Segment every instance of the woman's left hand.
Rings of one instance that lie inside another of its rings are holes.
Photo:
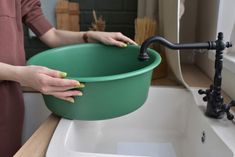
[[[128,43],[129,44],[132,44],[137,45],[137,43],[136,43],[131,39],[122,34],[123,33],[117,32],[107,32],[93,31],[89,31],[87,32],[88,42],[93,42],[97,41],[107,45],[114,45],[120,47],[126,47]]]

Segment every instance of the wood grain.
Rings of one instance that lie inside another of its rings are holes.
[[[21,148],[14,156],[15,157],[44,157],[51,138],[59,122],[60,118],[52,114],[48,118],[39,128],[30,138]]]
[[[69,6],[68,10],[69,14],[69,30],[72,31],[80,31],[80,27],[79,22],[80,24],[79,17],[79,4],[74,2],[69,2]]]
[[[65,30],[69,30],[70,26],[69,19],[69,11],[68,13],[69,6],[69,2],[66,0],[59,0],[56,5],[56,25],[57,29]]]

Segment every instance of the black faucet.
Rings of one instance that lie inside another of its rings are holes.
[[[212,85],[210,85],[210,88],[206,90],[205,91],[200,89],[198,92],[201,96],[201,94],[205,94],[204,98],[203,96],[203,101],[207,101],[207,106],[205,114],[209,117],[219,119],[224,117],[224,114],[227,114],[227,118],[230,120],[234,120],[234,116],[230,113],[230,107],[235,106],[235,102],[234,100],[232,101],[228,104],[224,104],[223,96],[221,94],[221,90],[222,74],[221,76],[223,65],[223,50],[227,48],[232,47],[232,44],[229,42],[224,42],[223,39],[223,33],[221,32],[219,33],[218,34],[218,39],[215,41],[211,41],[200,43],[177,43],[175,44],[170,42],[164,38],[159,36],[154,36],[149,38],[143,42],[140,49],[140,53],[138,57],[139,60],[144,61],[148,59],[149,57],[147,51],[148,46],[152,43],[154,42],[158,42],[164,46],[169,48],[172,49],[178,50],[183,49],[201,49],[216,50],[215,61],[215,71],[214,80]]]

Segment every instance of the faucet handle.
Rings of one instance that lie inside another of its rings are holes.
[[[234,115],[229,112],[226,112],[227,116],[228,121],[229,120],[233,120],[234,119]]]
[[[203,96],[203,101],[207,102],[210,97],[213,87],[211,84],[210,89],[203,90],[201,89],[198,90],[198,93],[201,95],[205,94],[204,98]]]
[[[205,94],[207,94],[206,90],[199,89],[198,92],[200,95]]]
[[[208,97],[206,96],[204,96],[203,99],[203,101],[207,102],[208,101]]]
[[[233,100],[229,103],[230,105],[230,107],[235,107],[235,100]]]
[[[207,102],[208,100],[208,90],[204,90],[200,89],[199,88],[198,93],[201,95],[205,94],[204,98],[203,96],[203,101]]]
[[[229,104],[225,104],[224,107],[224,112],[226,113],[228,121],[229,120],[233,120],[234,119],[234,115],[230,112],[231,107],[234,107],[235,105],[235,100],[232,100]]]

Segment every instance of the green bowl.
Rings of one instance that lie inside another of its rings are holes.
[[[67,78],[77,80],[85,84],[85,88],[81,89],[83,96],[79,97],[75,97],[75,104],[54,97],[49,95],[43,95],[45,103],[52,112],[62,117],[70,119],[89,120],[102,120],[121,116],[134,111],[143,105],[147,97],[153,69],[160,64],[161,58],[157,52],[151,49],[148,49],[150,58],[148,61],[139,61],[137,58],[140,50],[140,46],[129,45],[125,48],[120,48],[113,46],[107,46],[100,44],[82,44],[78,45],[72,45],[48,50],[34,56],[27,61],[28,65],[38,65],[45,66],[49,68],[58,70],[68,73]]]

